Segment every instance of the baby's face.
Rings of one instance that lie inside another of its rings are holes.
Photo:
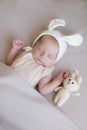
[[[33,48],[32,53],[34,58],[38,64],[45,66],[49,66],[53,64],[54,64],[55,61],[58,54],[58,44],[56,40],[56,38],[55,40],[52,36],[46,35],[44,35],[41,39],[37,41],[37,42]]]

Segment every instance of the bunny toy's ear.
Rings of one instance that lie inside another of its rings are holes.
[[[51,20],[51,22],[49,24],[48,29],[51,30],[52,30],[57,27],[61,26],[65,26],[65,21],[61,19],[55,19]]]
[[[79,34],[73,34],[75,35],[65,36],[64,35],[63,40],[69,44],[71,46],[78,46],[82,43],[83,39],[81,35]]]
[[[74,70],[71,75],[71,77],[75,79],[77,76],[77,71]]]
[[[80,85],[82,81],[82,77],[80,76],[78,76],[76,80],[79,85]]]

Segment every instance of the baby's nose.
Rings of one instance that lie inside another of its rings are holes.
[[[44,59],[47,57],[47,53],[43,52],[41,55],[41,58]]]

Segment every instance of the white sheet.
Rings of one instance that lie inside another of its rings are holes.
[[[65,34],[71,34],[76,32],[81,34],[82,35],[84,39],[83,43],[84,44],[79,47],[75,48],[68,48],[68,50],[64,56],[56,65],[56,69],[54,74],[62,69],[66,69],[71,71],[74,69],[78,69],[79,73],[81,74],[83,78],[83,82],[82,82],[80,91],[81,95],[78,97],[70,97],[70,99],[65,103],[63,107],[59,109],[64,112],[67,116],[71,118],[81,130],[87,130],[87,101],[86,103],[87,95],[87,45],[87,0],[31,0],[33,1],[27,0],[0,0],[0,60],[5,62],[5,58],[9,49],[11,45],[11,41],[16,37],[23,39],[26,43],[26,45],[30,45],[37,35],[47,27],[49,21],[54,18],[60,18],[65,19],[67,25],[63,28],[58,28]],[[52,96],[51,94],[46,97],[52,104]],[[2,118],[2,119],[4,123],[4,119]],[[3,124],[6,125],[6,124],[7,123]]]
[[[20,130],[54,130],[52,129],[59,130],[66,130],[64,129],[71,130],[79,130],[71,120],[60,111],[57,109],[46,100],[34,89],[29,85],[22,80],[15,71],[14,71],[9,67],[2,63],[0,63],[1,72],[0,73],[0,125],[3,129],[8,130],[15,130],[13,129]],[[0,130],[2,130],[1,128]]]

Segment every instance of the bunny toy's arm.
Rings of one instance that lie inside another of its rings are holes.
[[[80,96],[80,93],[78,92],[71,92],[70,94],[73,96]]]
[[[56,87],[54,90],[54,92],[56,92],[63,88],[64,87],[59,86],[60,87]]]

